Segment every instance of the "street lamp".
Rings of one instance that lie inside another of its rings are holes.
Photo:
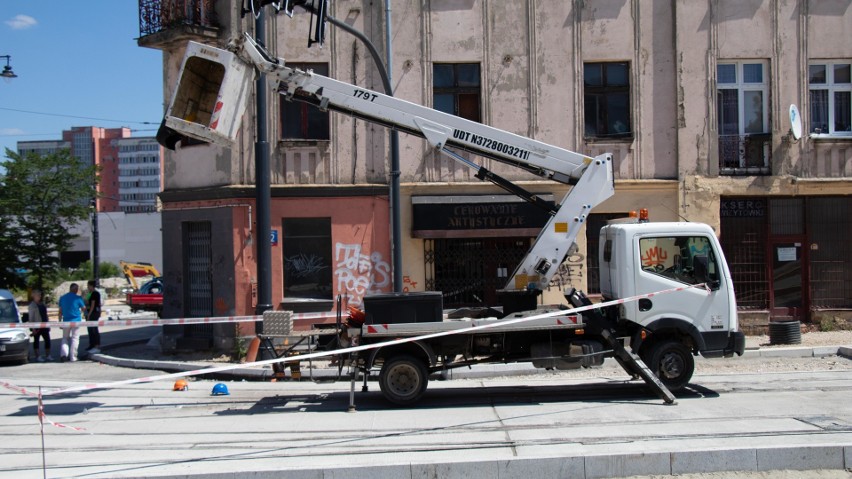
[[[3,69],[2,73],[0,73],[0,77],[3,77],[4,81],[9,82],[13,79],[17,77],[17,76],[13,71],[10,65],[10,55],[0,55],[0,58],[6,58],[6,65]]]

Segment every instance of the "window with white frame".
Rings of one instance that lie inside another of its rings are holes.
[[[814,61],[810,63],[809,70],[810,134],[820,136],[852,136],[852,61],[847,60],[839,61]]]
[[[768,62],[759,60],[747,60],[745,61],[720,61],[717,65],[717,89],[718,131],[720,135],[743,135],[769,133],[768,106]]]
[[[768,62],[763,60],[742,60],[740,61],[718,61],[717,66],[717,95],[716,100],[719,143],[718,149],[720,170],[723,174],[769,174],[771,151],[771,139],[768,110],[769,96],[769,69]]]

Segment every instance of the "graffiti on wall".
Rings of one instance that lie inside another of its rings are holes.
[[[383,259],[381,252],[373,252],[369,254],[363,253],[360,244],[352,244],[336,243],[335,248],[335,265],[334,276],[337,286],[338,293],[346,295],[350,305],[361,306],[364,295],[368,293],[381,291],[390,285],[390,264]]]
[[[575,285],[575,283],[583,280],[583,273],[585,266],[585,255],[575,252],[569,255],[564,262],[560,264],[557,271],[552,277],[548,285],[548,289],[555,288],[562,290],[569,286]]]
[[[418,284],[418,282],[414,281],[412,281],[410,276],[406,275],[404,276],[403,277],[403,292],[409,292],[416,289]]]
[[[296,278],[303,278],[318,273],[328,267],[323,264],[323,258],[315,254],[308,254],[300,253],[285,259],[285,271],[290,275]]]

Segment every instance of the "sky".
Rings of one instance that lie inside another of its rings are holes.
[[[130,127],[134,136],[154,136],[162,118],[163,110],[162,75],[162,53],[158,50],[139,47],[135,40],[139,35],[137,0],[0,0],[0,55],[11,55],[11,66],[18,78],[0,81],[0,157],[4,157],[6,148],[16,151],[18,141],[61,139],[61,132],[73,126]],[[5,59],[0,59],[0,68],[6,66]],[[62,115],[97,119],[71,118]]]

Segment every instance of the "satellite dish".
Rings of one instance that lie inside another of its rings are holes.
[[[791,104],[789,109],[789,113],[791,124],[791,134],[795,140],[799,140],[802,135],[802,123],[800,114],[798,109],[795,104]]]

